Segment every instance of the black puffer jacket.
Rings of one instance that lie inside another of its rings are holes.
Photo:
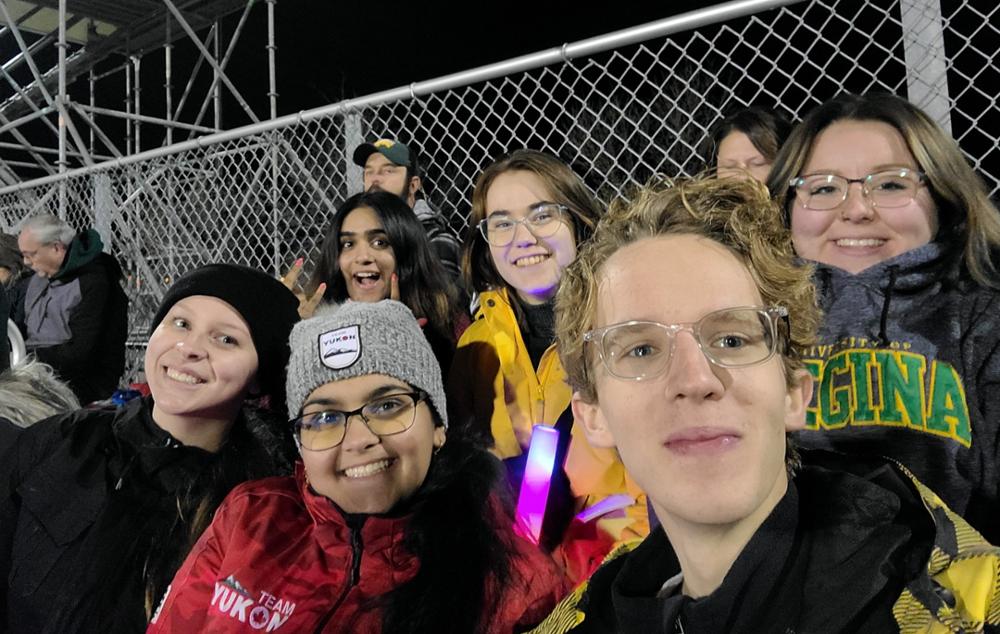
[[[4,631],[29,633],[144,632],[148,616],[197,537],[195,526],[203,529],[226,494],[238,483],[260,477],[290,473],[290,446],[279,434],[281,422],[258,410],[244,409],[220,452],[214,453],[183,445],[152,421],[152,398],[132,401],[124,409],[83,410],[42,421],[24,431],[0,468],[0,593]]]

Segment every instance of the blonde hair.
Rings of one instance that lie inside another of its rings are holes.
[[[938,240],[961,248],[965,268],[976,282],[987,287],[998,287],[997,268],[992,252],[1000,246],[1000,214],[991,202],[984,183],[969,165],[955,141],[924,112],[906,100],[891,94],[852,95],[842,94],[812,110],[793,131],[776,158],[768,179],[768,187],[783,209],[787,224],[794,195],[790,193],[789,179],[801,176],[819,134],[832,124],[844,120],[881,122],[890,125],[900,133],[921,170],[926,174],[929,190],[937,207],[939,226]]]
[[[702,178],[655,180],[631,195],[631,200],[617,200],[598,225],[592,238],[579,252],[576,260],[564,271],[556,299],[556,335],[560,357],[571,385],[587,401],[597,403],[598,397],[589,364],[597,362],[594,353],[587,354],[583,334],[594,327],[599,284],[605,262],[620,249],[645,238],[681,234],[701,236],[724,246],[745,264],[766,306],[787,307],[790,328],[780,334],[788,343],[781,350],[788,386],[796,384],[796,371],[804,367],[801,358],[803,350],[814,342],[820,316],[811,279],[812,266],[798,264],[793,252],[789,233],[782,223],[780,211],[762,184],[752,180]]]

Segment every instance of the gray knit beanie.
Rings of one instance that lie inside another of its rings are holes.
[[[404,304],[390,299],[372,303],[348,301],[338,306],[322,307],[314,316],[295,325],[290,336],[291,355],[287,371],[287,402],[289,418],[298,416],[307,397],[314,389],[326,383],[371,374],[383,374],[400,380],[427,393],[431,404],[446,429],[448,424],[446,402],[440,367],[433,352],[413,314]]]

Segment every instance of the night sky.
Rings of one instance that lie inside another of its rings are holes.
[[[275,6],[277,37],[278,116],[288,114],[488,64],[645,23],[718,3],[692,0],[659,3],[624,0],[597,9],[564,0],[448,4],[384,2],[353,0],[279,0]],[[268,118],[267,3],[256,1],[228,68],[228,74],[260,119]],[[159,48],[141,52],[141,112],[149,116],[165,117],[164,52]],[[177,104],[198,58],[195,46],[185,37],[175,42],[173,53],[173,100]],[[97,106],[125,111],[125,76],[118,71],[97,83]],[[179,120],[193,122],[213,77],[207,64],[203,64]],[[252,122],[224,87],[222,129],[232,129]],[[35,120],[21,129],[31,141],[51,148],[57,145],[51,130]],[[100,116],[101,127],[124,152],[125,122]],[[157,126],[142,125],[141,151],[163,144],[165,132]],[[85,79],[69,84],[70,97],[80,103],[89,102],[89,85]],[[239,12],[222,20],[222,45],[224,51],[240,18]],[[95,67],[98,74],[122,65],[124,57],[114,54]],[[39,65],[46,69],[55,62],[56,48],[51,46],[38,56]],[[32,81],[28,68],[24,65],[13,74],[22,86]],[[18,51],[8,37],[0,43],[0,52],[9,57]],[[25,161],[29,157],[11,150],[2,153]],[[42,175],[38,169],[25,170],[24,177],[31,178]],[[201,124],[212,126],[211,107]],[[188,132],[176,132],[175,141],[186,139]],[[0,98],[13,91],[0,85]],[[14,141],[7,135],[0,135],[2,141]]]
[[[445,75],[674,15],[716,3],[685,0],[670,2],[616,2],[598,10],[563,0],[532,2],[517,0],[500,3],[463,3],[450,7],[428,9],[428,2],[400,3],[378,3],[355,0],[331,1],[283,0],[276,5],[277,26],[279,114],[285,114]],[[253,13],[245,31],[241,53],[231,72],[238,86],[259,86],[252,102],[257,113],[266,113],[266,38],[266,10],[262,1]],[[227,115],[242,118],[242,113],[227,105]],[[228,32],[236,24],[232,18]]]

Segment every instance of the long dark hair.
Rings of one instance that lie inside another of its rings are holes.
[[[400,299],[418,318],[422,317],[428,320],[427,326],[439,336],[454,342],[453,324],[458,311],[454,292],[447,282],[447,275],[431,250],[424,228],[408,205],[396,195],[379,190],[352,195],[337,209],[322,245],[318,264],[308,289],[313,292],[322,282],[328,284],[324,296],[327,301],[342,302],[349,299],[346,283],[339,266],[341,228],[348,214],[361,207],[371,208],[379,218],[393,251],[400,292]]]
[[[487,632],[490,617],[499,609],[503,589],[519,581],[510,574],[514,550],[513,518],[511,499],[501,474],[502,465],[496,457],[474,444],[460,429],[453,427],[448,430],[447,442],[433,458],[425,481],[407,509],[412,516],[405,538],[407,548],[420,560],[419,570],[415,577],[378,600],[383,613],[382,630],[385,634],[435,632]]]
[[[98,583],[93,590],[95,611],[105,622],[125,613],[132,617],[138,614],[137,606],[121,604],[133,601],[133,595],[121,596],[125,587],[142,597],[143,623],[148,622],[176,572],[211,521],[216,510],[228,493],[240,482],[291,472],[295,450],[289,434],[284,433],[285,418],[275,412],[245,403],[233,424],[226,441],[217,453],[209,455],[195,447],[176,447],[172,449],[190,466],[196,461],[205,463],[202,468],[187,474],[185,484],[173,494],[159,495],[140,468],[132,468],[152,437],[142,429],[154,427],[153,421],[135,413],[138,403],[116,412],[109,429],[110,473],[119,474],[122,481],[135,481],[142,496],[143,512],[130,519],[134,524],[127,540],[99,541],[92,562]],[[167,433],[159,429],[155,434],[164,438]],[[151,400],[141,406],[151,410]],[[108,625],[102,621],[98,630]]]

